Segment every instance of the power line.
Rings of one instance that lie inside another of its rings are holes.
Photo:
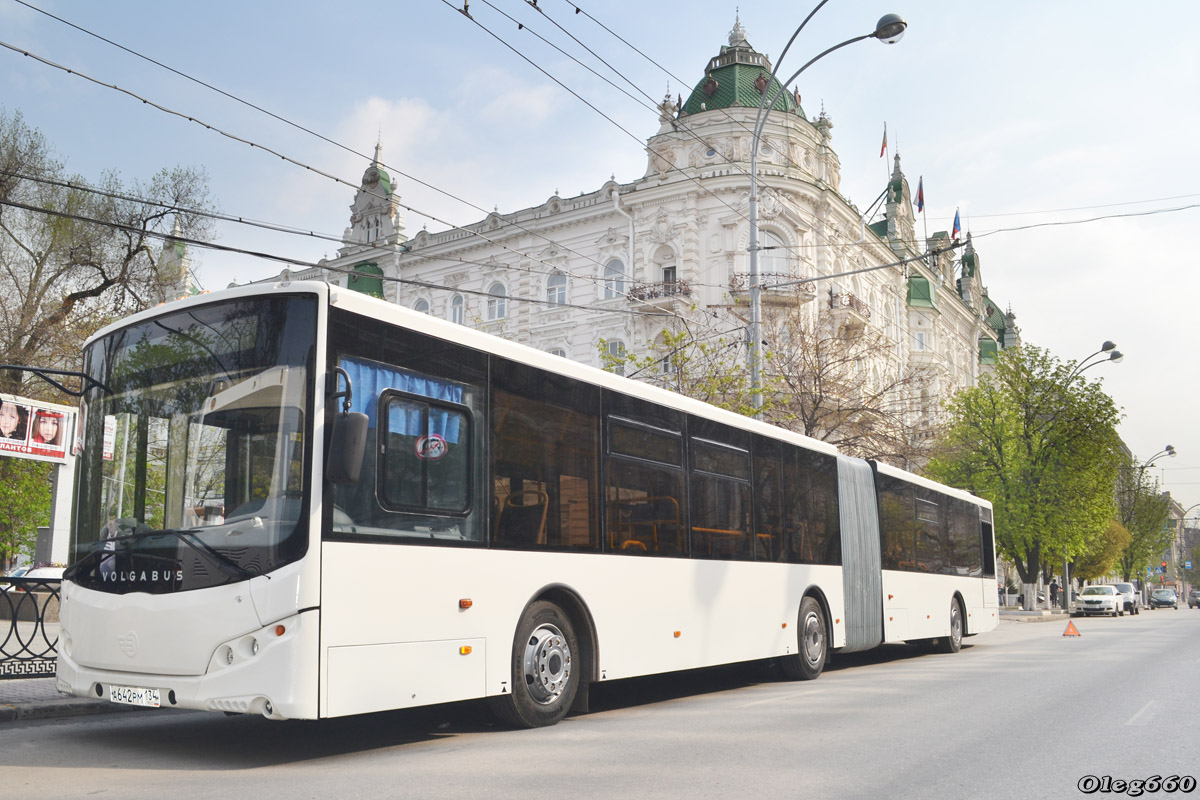
[[[529,25],[521,22],[505,12],[499,9],[488,0],[479,0],[518,26],[518,30],[524,30],[636,102],[642,107],[653,112],[661,110],[647,93],[639,88],[628,78],[554,20],[537,4],[536,0],[526,0],[527,3],[565,34],[648,100],[649,105],[643,103],[578,59],[539,34]],[[698,134],[677,116],[673,122],[674,130],[691,138],[711,150],[715,150],[713,143]],[[722,161],[748,177],[748,171],[737,162],[722,154]],[[735,119],[727,109],[720,109],[726,118],[748,132],[751,129]],[[671,172],[678,172],[699,185],[699,179],[689,177],[683,171],[683,167],[672,167]],[[800,168],[787,153],[781,153],[792,167]],[[702,186],[705,191],[712,194],[707,188]],[[644,141],[637,137],[640,144]]]
[[[683,87],[688,87],[688,82],[681,78],[659,63],[637,47],[618,34],[595,17],[570,0],[566,0],[567,4],[571,6],[574,10],[576,15],[582,14],[611,36],[639,55],[672,79],[676,81]],[[712,110],[719,111],[730,122],[736,125],[747,133],[752,133],[753,129],[735,118],[731,112],[726,108]],[[777,151],[785,160],[789,166],[798,169],[803,169],[803,167],[792,159],[788,153]],[[535,0],[526,0],[545,16],[550,19],[549,15],[537,5]],[[722,156],[726,163],[734,166],[738,165],[733,160]],[[742,173],[748,175],[748,170],[742,169]],[[775,109],[767,109],[768,113]],[[589,48],[588,52],[593,52]],[[602,63],[606,63],[601,59]],[[799,109],[799,102],[797,106]]]
[[[84,73],[61,65],[0,40],[0,45],[49,66],[126,95],[167,114],[192,122],[232,140],[240,142],[278,157],[285,162],[302,168],[340,184],[353,188],[357,191],[363,188],[351,182],[299,161],[273,149],[231,133],[195,117],[166,107],[121,87],[107,83]],[[438,222],[450,228],[484,240],[490,244],[517,256],[539,262],[554,270],[555,266],[536,257],[513,249],[475,230],[448,222],[428,213],[373,192],[367,193],[386,202],[395,202],[398,207]],[[599,265],[598,261],[582,255],[552,240],[546,239],[539,234],[534,234],[554,245]],[[594,280],[589,276],[585,276],[569,273],[582,280]]]
[[[201,217],[241,224],[287,234],[298,235],[340,243],[344,243],[341,237],[316,232],[279,224],[249,219],[245,217],[225,214],[213,211],[182,207],[145,198],[103,190],[75,181],[62,181],[28,175],[1,169],[0,174],[22,180],[84,192],[103,197],[151,206]]]
[[[477,20],[465,9],[456,8],[449,0],[440,0],[443,4],[460,13],[493,38],[598,114],[623,133],[644,148],[644,141],[601,110],[594,104],[575,91]],[[696,178],[686,174],[683,169],[673,166],[666,172],[675,172],[694,184],[738,216],[745,218],[745,214],[718,196]]]
[[[37,7],[23,0],[14,0],[22,5],[139,58],[268,116],[300,131],[315,137],[348,153],[372,162],[373,158],[331,138],[184,72],[154,59],[128,47]],[[383,164],[393,174],[397,175],[463,204],[483,214],[488,215],[487,210],[468,201],[450,192],[407,173],[391,165]],[[431,216],[429,218],[439,222],[443,222]],[[422,214],[418,210],[413,213]]]
[[[1165,197],[1094,205],[1034,211],[1002,212],[987,214],[972,214],[970,218],[975,219],[998,217],[1023,216],[1099,209],[1142,204],[1195,198],[1200,197],[1199,193]]]
[[[977,233],[972,233],[977,239],[994,234],[1021,231],[1045,227],[1065,226],[1081,224],[1114,219],[1150,216],[1200,208],[1200,204],[1191,204],[1172,208],[1156,209],[1139,212],[1130,212],[1119,214],[1106,215],[1079,220],[1059,221],[1032,224]]]
[[[248,101],[134,50],[69,21],[30,4],[24,0],[15,0],[23,5],[132,55],[169,71],[185,79],[216,92],[226,97],[332,145],[346,152],[373,163],[373,158],[369,156],[271,111]],[[413,176],[386,163],[380,164],[395,174],[465,205],[487,216],[488,211],[448,191]],[[514,227],[553,245],[561,247],[566,251],[601,266],[598,262],[586,255],[575,251],[545,236],[539,232],[526,228],[510,220],[502,220],[502,224]],[[400,206],[407,210],[457,230],[467,230],[410,207]],[[38,58],[30,53],[23,52],[26,56]],[[77,71],[65,70],[77,75]],[[587,276],[577,276],[585,279]]]
[[[316,263],[265,252],[251,250],[155,231],[117,222],[98,219],[29,205],[10,200],[0,199],[0,205],[75,221],[98,225],[159,239],[180,242],[197,247],[259,258],[301,267],[320,269],[350,276],[376,279],[407,285],[486,297],[497,297],[487,292],[381,275],[360,272],[353,268],[334,267],[323,263]],[[672,312],[654,313],[577,304],[559,303],[552,301],[506,295],[505,300],[567,308],[575,308],[604,313],[616,313],[641,317],[680,317]]]

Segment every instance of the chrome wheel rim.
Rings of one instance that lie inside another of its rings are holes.
[[[961,642],[963,626],[962,625],[961,610],[956,602],[952,602],[951,617],[951,637],[956,644]]]
[[[572,671],[572,655],[568,642],[560,629],[551,624],[543,624],[532,633],[526,643],[523,659],[524,678],[532,699],[542,705],[551,704],[561,696],[566,687]]]
[[[817,612],[811,610],[805,617],[803,624],[802,637],[802,654],[806,664],[814,668],[822,662],[825,649],[825,637],[824,630]]]

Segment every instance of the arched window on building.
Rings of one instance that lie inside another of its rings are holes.
[[[626,350],[624,342],[620,340],[607,340],[605,344],[607,355],[611,360],[610,364],[606,365],[607,370],[621,376],[625,376],[625,362]]]
[[[620,260],[615,259],[608,262],[604,272],[604,285],[603,296],[605,300],[624,296],[626,292],[626,277],[624,265]]]
[[[450,319],[453,323],[460,324],[464,324],[465,317],[464,302],[463,296],[457,294],[453,296],[450,307]]]
[[[657,248],[654,254],[653,259],[661,280],[660,290],[663,296],[668,296],[678,294],[679,289],[677,265],[675,251],[669,246],[664,244]]]
[[[676,348],[668,347],[669,333],[664,330],[655,338],[655,347],[660,358],[658,367],[660,375],[666,379],[677,374],[679,353]]]
[[[546,298],[549,303],[557,305],[562,305],[567,303],[567,279],[566,275],[556,272],[547,278],[546,291]]]
[[[760,251],[759,255],[760,275],[790,275],[788,251],[784,240],[777,234],[768,230],[759,230],[759,243]]]
[[[419,299],[413,304],[413,309],[418,312],[428,314],[430,310],[430,305],[428,301],[424,299]]]
[[[489,296],[487,302],[487,321],[493,321],[503,319],[507,313],[507,301],[506,290],[502,283],[496,282],[490,287],[488,292]]]

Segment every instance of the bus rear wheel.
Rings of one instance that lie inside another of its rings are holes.
[[[940,643],[942,651],[948,653],[958,653],[961,648],[964,630],[962,609],[957,599],[952,599],[950,606],[950,632],[948,636],[942,638]]]
[[[780,664],[785,677],[790,680],[811,680],[817,678],[823,670],[828,654],[828,639],[824,614],[818,601],[809,595],[802,600],[799,614],[798,653],[780,658]]]
[[[568,616],[554,603],[538,601],[530,605],[522,617],[517,629],[511,659],[511,693],[488,698],[492,709],[503,721],[515,727],[529,728],[553,725],[563,718],[571,706],[579,686],[579,668],[575,662],[579,649],[574,629]]]

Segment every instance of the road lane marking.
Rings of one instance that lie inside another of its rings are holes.
[[[1157,705],[1157,701],[1153,700],[1150,700],[1132,717],[1126,722],[1126,726],[1139,726],[1147,724],[1139,719]]]

